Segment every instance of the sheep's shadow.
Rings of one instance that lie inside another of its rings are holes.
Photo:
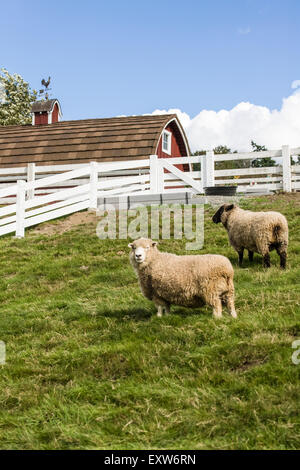
[[[99,311],[98,310],[97,315],[105,317],[113,318],[121,320],[128,319],[138,321],[147,321],[152,317],[156,318],[157,316],[155,307],[151,308],[142,308],[136,308],[122,309]],[[165,316],[164,314],[162,318],[169,318],[173,316],[188,317],[192,315],[203,316],[211,316],[211,311],[210,314],[206,306],[195,308],[187,308],[174,305],[171,309],[170,315]]]
[[[254,255],[252,262],[247,258],[249,257],[244,257],[241,267],[239,263],[238,259],[233,256],[228,257],[230,261],[235,269],[239,268],[240,269],[263,268],[263,257],[258,254]],[[277,254],[272,255],[271,253],[271,267],[279,267],[280,265],[280,261],[279,257],[275,255]]]
[[[244,258],[241,267],[239,264],[238,258],[233,259],[235,258],[230,259],[231,262],[234,267],[237,268],[243,269],[246,268],[248,269],[252,267],[257,267],[262,266],[263,262],[263,261],[262,257],[256,256],[258,257],[254,257],[253,261],[249,261],[249,259],[248,258]]]
[[[212,311],[210,311],[208,306],[205,306],[193,308],[183,307],[177,306],[173,306],[171,309],[170,316],[174,315],[175,316],[179,316],[183,318],[186,318],[192,316],[207,317],[212,316]]]
[[[148,320],[155,314],[155,310],[153,308],[152,310],[145,308],[141,307],[141,308],[116,309],[102,311],[98,311],[97,314],[100,316],[119,319],[120,320],[129,319],[133,320],[144,321]]]

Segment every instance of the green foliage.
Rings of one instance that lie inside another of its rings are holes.
[[[268,167],[277,166],[276,162],[270,157],[266,157],[257,159],[251,161],[251,166],[254,167]],[[267,151],[267,147],[259,145],[252,140],[251,143],[253,153],[254,152],[256,152]]]
[[[251,141],[252,151],[255,152],[267,151],[268,149],[264,146],[259,145],[252,140]]]
[[[215,169],[219,170],[226,169],[230,169],[245,168],[250,166],[250,160],[225,160],[227,161],[216,162],[215,165]],[[221,145],[217,146],[213,150],[216,155],[232,153],[237,153],[237,151],[232,151],[229,147]],[[199,156],[207,154],[206,153],[206,151],[202,150],[197,150],[197,151],[193,153],[194,156],[199,155]],[[193,164],[193,170],[196,171],[200,171],[201,167],[200,163],[195,163],[197,164]]]
[[[296,156],[298,157],[291,157],[291,165],[300,165],[300,155]]]
[[[213,149],[215,155],[216,154],[224,154],[231,153],[231,149],[226,146],[225,146],[219,145],[221,146],[218,146]],[[231,168],[232,168],[232,162],[217,162],[216,165],[216,169]],[[206,154],[206,150],[198,150],[192,154],[194,155],[192,156],[201,156]],[[193,164],[193,170],[196,171],[200,171],[201,167],[201,163],[195,163],[197,164]]]
[[[215,147],[213,150],[215,154],[222,154],[231,153],[231,149],[226,146],[223,146],[222,145]],[[191,155],[195,156],[199,156],[207,154],[205,150],[197,150]],[[236,153],[236,150],[235,152],[232,153]]]
[[[231,149],[226,146],[220,145],[218,146],[213,149],[215,155],[216,154],[224,154],[231,153]]]
[[[254,210],[279,210],[288,217],[290,233],[288,270],[280,271],[277,253],[271,252],[272,267],[266,271],[262,266],[261,257],[256,255],[251,266],[246,259],[243,269],[238,267],[236,254],[229,245],[226,232],[222,226],[213,224],[211,218],[215,209],[205,208],[205,244],[202,253],[218,253],[229,257],[235,269],[236,305],[239,319],[233,320],[225,311],[222,320],[213,320],[210,308],[192,309],[173,307],[171,315],[157,319],[154,305],[142,296],[137,280],[128,260],[128,240],[99,240],[95,233],[95,224],[81,225],[63,233],[62,220],[53,223],[62,233],[43,235],[36,229],[29,229],[24,240],[1,236],[0,339],[6,342],[7,364],[0,366],[0,449],[298,449],[300,445],[299,424],[299,381],[300,367],[291,362],[292,342],[300,337],[299,306],[300,244],[299,240],[300,220],[299,194],[245,199],[241,206]],[[160,242],[160,249],[185,255],[185,240],[170,240]]]
[[[206,154],[206,151],[204,150],[198,150],[191,154],[194,156],[201,156]],[[193,171],[201,171],[201,163],[195,163],[193,164],[192,165]]]
[[[250,160],[228,160],[224,161],[218,162],[215,163],[215,167],[217,170],[230,169],[246,168],[250,166],[249,165]],[[237,153],[237,150],[233,151],[229,148],[226,146],[221,145],[213,149],[215,154],[220,154]]]
[[[31,90],[29,84],[23,80],[23,79],[20,75],[16,74],[11,75],[6,69],[2,68],[0,74],[0,125],[4,126],[11,125],[16,125],[31,124],[31,107],[33,102],[36,101],[37,93],[35,90]]]
[[[217,170],[229,169],[233,169],[255,167],[268,167],[277,166],[277,163],[270,157],[261,158],[252,160],[228,160],[214,163]],[[237,153],[237,151],[233,151],[228,147],[223,145],[219,145],[213,149],[215,155],[233,153]],[[254,153],[255,152],[267,151],[267,148],[265,146],[259,145],[252,140],[251,145]],[[193,171],[200,171],[201,165],[197,163],[193,165]],[[198,150],[192,154],[195,155],[205,155],[206,151],[202,150]],[[300,164],[300,156],[298,156],[298,160],[291,159],[291,165]]]

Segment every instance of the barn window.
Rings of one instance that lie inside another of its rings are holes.
[[[165,130],[164,132],[163,130],[162,141],[162,148],[163,152],[167,153],[171,155],[171,132]]]

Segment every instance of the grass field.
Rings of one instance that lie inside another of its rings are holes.
[[[6,341],[7,363],[0,367],[0,449],[294,449],[300,447],[299,405],[299,366],[292,364],[292,342],[300,337],[300,247],[299,234],[300,199],[298,195],[280,195],[246,200],[242,206],[259,210],[279,210],[287,216],[290,229],[290,241],[287,271],[280,271],[277,253],[271,253],[272,268],[265,271],[257,254],[251,267],[246,258],[243,269],[237,266],[237,256],[229,246],[224,228],[211,222],[212,208],[205,209],[205,244],[202,252],[220,253],[229,257],[235,267],[236,306],[239,317],[235,321],[226,312],[222,320],[213,320],[210,307],[195,311],[173,306],[170,317],[156,318],[154,305],[141,295],[135,275],[128,261],[128,241],[100,241],[96,236],[94,223],[81,224],[59,234],[61,221],[53,223],[55,230],[45,233],[30,229],[23,240],[6,237],[0,239],[1,253],[1,289],[0,340]],[[160,249],[183,254],[185,242],[170,240],[160,242]]]

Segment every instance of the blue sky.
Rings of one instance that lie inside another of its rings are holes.
[[[62,106],[64,120],[149,113],[157,109],[179,108],[193,118],[203,109],[218,111],[222,109],[230,109],[244,101],[274,109],[281,107],[282,98],[291,95],[291,82],[300,78],[300,30],[299,26],[300,0],[160,0],[142,1],[62,0],[58,1],[16,0],[9,2],[1,0],[0,28],[1,32],[0,64],[12,72],[18,72],[35,88],[40,88],[40,79],[51,74],[53,97],[59,98]]]

